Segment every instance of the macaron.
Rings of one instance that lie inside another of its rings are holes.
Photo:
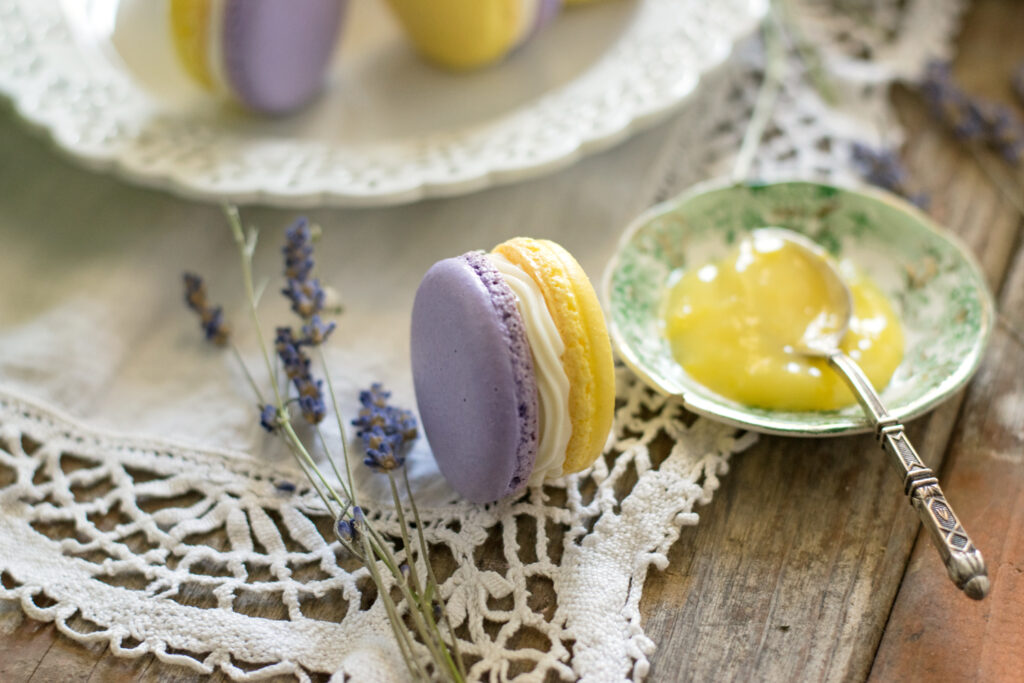
[[[567,251],[554,242],[520,237],[501,243],[491,253],[473,252],[439,261],[428,270],[417,291],[413,305],[410,346],[416,398],[424,431],[441,471],[455,490],[468,500],[485,504],[547,481],[586,468],[601,454],[612,424],[615,389],[611,348],[603,315],[595,292],[583,269]]]
[[[347,7],[347,0],[121,0],[118,6],[112,43],[130,71],[144,87],[165,99],[186,103],[211,94],[226,97],[249,109],[268,114],[283,114],[304,105],[321,90]]]
[[[562,4],[562,0],[387,0],[406,34],[420,53],[429,60],[445,67],[462,70],[476,68],[499,60],[526,42],[555,18]]]

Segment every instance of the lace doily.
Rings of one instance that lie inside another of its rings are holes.
[[[8,93],[22,117],[46,130],[63,150],[93,166],[103,166],[129,179],[206,200],[261,201],[290,206],[329,203],[339,205],[393,204],[430,196],[446,196],[540,175],[618,142],[635,130],[660,121],[694,91],[701,76],[726,60],[736,40],[749,35],[766,9],[766,0],[640,0],[583,8],[552,27],[541,55],[536,52],[459,82],[425,68],[405,50],[379,0],[355,0],[351,8],[353,31],[346,32],[339,69],[326,96],[298,115],[282,121],[247,121],[238,115],[199,108],[182,113],[161,109],[132,83],[117,61],[89,47],[112,30],[112,0],[0,0],[0,92]],[[594,63],[578,63],[577,54],[590,55]],[[376,44],[362,38],[368,33],[381,34]],[[380,43],[395,46],[381,54]],[[419,120],[434,121],[428,129]]]
[[[26,389],[47,378],[54,387],[73,387],[85,377],[42,366],[55,360],[32,345],[48,335],[67,334],[60,309],[0,336],[0,418],[0,597],[19,601],[30,617],[54,621],[62,632],[77,640],[106,642],[118,656],[147,654],[206,672],[219,667],[239,681],[288,672],[305,681],[312,672],[351,674],[355,680],[401,680],[406,674],[365,570],[341,554],[313,492],[281,493],[275,483],[300,479],[288,462],[143,438],[117,436],[66,417],[48,403],[25,397]],[[590,470],[517,500],[481,507],[455,502],[432,504],[423,510],[442,569],[441,581],[475,680],[643,679],[654,644],[643,633],[639,604],[647,570],[666,566],[666,552],[684,525],[696,523],[695,504],[709,501],[731,456],[754,438],[683,412],[676,401],[655,396],[621,370],[619,405],[607,455]],[[885,88],[894,78],[914,76],[929,58],[946,56],[961,4],[956,0],[881,0],[876,2],[806,3],[793,6],[794,16],[823,53],[841,101],[833,108],[825,107],[794,56],[766,141],[755,164],[755,175],[850,175],[850,141],[896,144],[899,140]],[[760,47],[753,43],[703,88],[666,136],[679,153],[658,170],[664,181],[654,200],[697,180],[727,171],[750,111],[759,77]],[[102,324],[79,323],[71,332],[96,347],[112,343]],[[318,604],[346,604],[347,616],[339,622],[320,618]],[[280,602],[276,617],[253,616],[253,606]],[[394,516],[384,507],[375,512],[383,528],[395,530]],[[219,391],[208,382],[192,389],[197,400]],[[147,276],[128,271],[120,281],[147,282]],[[378,368],[390,362],[386,348],[370,364]],[[114,363],[100,369],[111,377],[119,371]],[[19,273],[16,249],[10,266]],[[117,296],[144,296],[135,289]]]
[[[311,671],[343,671],[360,680],[400,680],[405,673],[381,602],[374,600],[368,571],[343,555],[316,494],[307,487],[284,495],[275,484],[296,481],[296,471],[259,467],[239,453],[194,450],[138,439],[116,439],[9,395],[0,401],[0,530],[0,597],[18,599],[29,617],[55,621],[61,631],[81,641],[108,640],[114,654],[130,656],[152,651],[159,659],[209,671],[219,666],[236,678]],[[525,498],[482,507],[463,503],[421,510],[431,547],[451,560],[442,590],[471,666],[471,680],[501,679],[529,671],[530,678],[643,674],[653,645],[643,634],[638,607],[647,566],[665,567],[665,553],[683,525],[697,523],[693,505],[710,500],[730,454],[750,444],[752,437],[734,438],[735,430],[701,419],[689,425],[679,403],[656,397],[623,373],[616,428],[609,452],[621,455],[602,460],[585,475],[532,491]],[[349,608],[341,623],[316,618],[317,601],[343,601]],[[278,619],[252,618],[247,610],[257,600],[281,605]],[[676,442],[665,461],[653,463],[647,447],[657,438]],[[185,590],[206,595],[206,610],[185,604],[176,596]],[[380,529],[398,534],[395,514],[384,511],[374,517]],[[500,551],[482,567],[478,551],[492,536]],[[227,533],[228,547],[208,546],[208,538],[220,529]],[[531,648],[519,649],[516,643],[533,640]]]

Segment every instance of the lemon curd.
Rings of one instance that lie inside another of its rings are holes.
[[[721,395],[750,406],[783,410],[833,410],[853,403],[856,399],[837,374],[828,368],[825,360],[806,357],[794,348],[810,325],[838,328],[841,323],[824,274],[812,261],[817,257],[784,240],[761,237],[746,238],[721,261],[683,272],[670,288],[663,310],[664,328],[675,358],[692,378]],[[852,295],[853,315],[840,348],[859,364],[877,390],[884,388],[902,359],[904,341],[901,326],[891,304],[876,285],[845,263],[840,267]]]

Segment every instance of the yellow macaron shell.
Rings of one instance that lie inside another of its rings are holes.
[[[486,64],[504,56],[519,40],[525,12],[522,0],[387,0],[408,36],[424,56],[444,66],[455,69],[468,69]]]
[[[565,346],[562,363],[570,382],[569,408],[572,432],[566,451],[563,473],[567,474],[577,472],[592,464],[602,451],[612,424],[614,413],[615,385],[612,353],[604,317],[596,294],[586,274],[573,257],[561,246],[551,241],[517,237],[498,245],[493,251],[502,255],[529,275],[538,285]]]
[[[185,70],[192,78],[208,90],[214,90],[214,81],[209,66],[209,33],[211,6],[211,0],[170,0],[170,22],[174,45]]]

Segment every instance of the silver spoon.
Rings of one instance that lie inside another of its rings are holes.
[[[985,564],[981,554],[970,539],[944,496],[934,472],[923,463],[907,437],[902,423],[889,413],[869,380],[856,362],[840,349],[840,343],[848,329],[853,310],[851,292],[822,248],[802,235],[782,228],[763,228],[754,231],[753,238],[775,238],[786,242],[812,255],[810,262],[816,264],[825,280],[834,315],[817,319],[808,326],[802,337],[793,347],[804,355],[822,358],[844,379],[875,426],[875,436],[903,478],[905,493],[928,531],[944,562],[950,579],[970,598],[980,600],[987,595],[990,585]]]

